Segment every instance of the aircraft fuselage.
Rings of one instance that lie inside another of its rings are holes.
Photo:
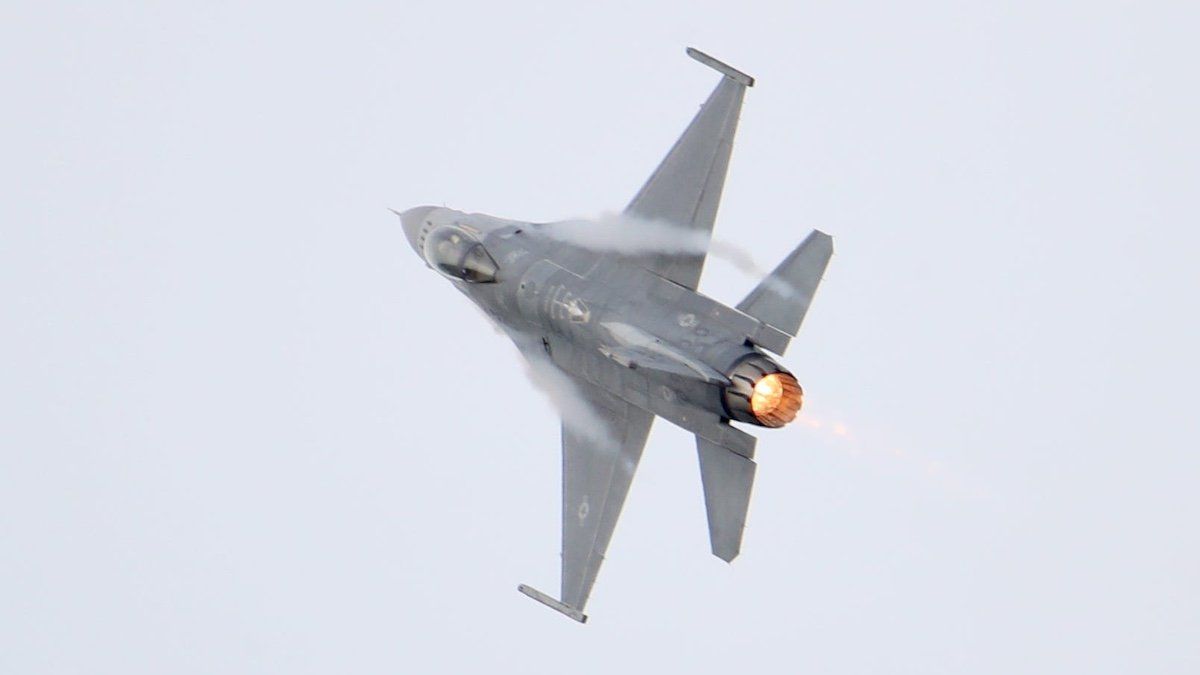
[[[640,408],[647,409],[692,432],[725,441],[731,428],[721,423],[730,419],[764,426],[781,426],[796,415],[791,409],[785,421],[758,416],[750,405],[754,385],[766,374],[777,373],[790,384],[795,382],[790,373],[754,344],[771,343],[774,329],[740,312],[635,265],[556,239],[550,226],[420,206],[405,213],[405,229],[414,248],[429,266],[440,271],[522,347],[539,340],[547,358],[561,368]],[[446,230],[462,232],[464,242],[449,247],[448,262],[440,265],[437,247]],[[488,261],[477,270],[463,269],[461,256],[477,256],[485,250]],[[800,406],[798,385],[793,393],[795,410]]]

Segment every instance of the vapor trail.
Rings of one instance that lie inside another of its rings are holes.
[[[541,233],[554,239],[599,252],[613,252],[629,255],[678,253],[700,255],[705,253],[729,263],[746,276],[761,280],[767,288],[786,298],[796,294],[794,287],[786,281],[774,277],[760,265],[746,248],[730,241],[709,237],[705,234],[662,221],[608,212],[594,218],[580,218],[557,222],[540,229]]]
[[[620,443],[611,435],[609,426],[595,410],[577,384],[543,353],[540,339],[522,334],[513,334],[514,341],[526,357],[522,361],[526,375],[539,391],[543,393],[561,417],[563,423],[569,431],[592,442],[595,446],[603,450],[616,452]]]
[[[730,263],[745,274],[762,276],[766,273],[748,250],[734,243],[718,239],[710,239],[706,233],[697,232],[662,221],[615,213],[604,213],[597,217],[573,219],[554,223],[540,231],[547,236],[591,250],[622,253],[627,255],[680,253],[699,254],[707,253]]]

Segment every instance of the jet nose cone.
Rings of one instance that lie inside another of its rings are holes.
[[[396,212],[400,218],[403,230],[410,245],[420,256],[421,253],[417,244],[421,229],[429,213],[437,207],[432,206],[418,206],[402,212]]]

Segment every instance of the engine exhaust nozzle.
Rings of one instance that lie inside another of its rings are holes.
[[[802,407],[803,391],[795,377],[769,358],[759,353],[744,359],[736,364],[728,376],[731,382],[724,391],[723,402],[732,419],[761,426],[776,428],[781,427],[793,421]]]

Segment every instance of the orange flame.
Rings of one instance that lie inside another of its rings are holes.
[[[802,404],[802,391],[794,377],[785,373],[772,373],[761,378],[754,386],[750,401],[752,412],[758,420],[768,427],[781,427],[794,420]]]

